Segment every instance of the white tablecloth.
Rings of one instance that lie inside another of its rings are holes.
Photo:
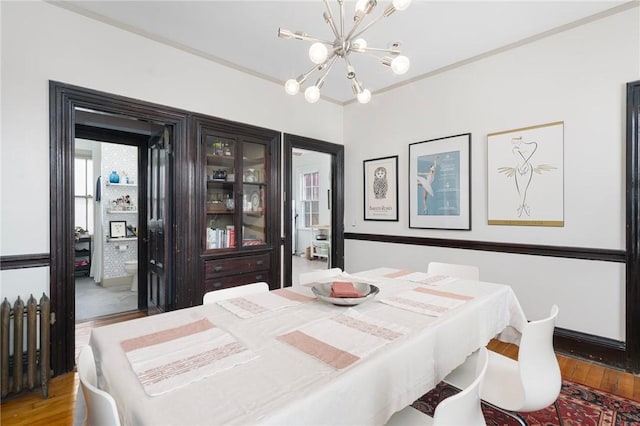
[[[526,321],[516,297],[509,286],[475,281],[455,280],[436,286],[439,290],[474,298],[438,317],[422,314],[386,304],[379,301],[416,287],[415,282],[385,276],[397,271],[388,267],[353,275],[375,280],[380,291],[376,299],[353,308],[363,315],[408,329],[408,333],[383,346],[344,369],[338,369],[282,341],[278,337],[299,329],[308,324],[343,313],[347,308],[316,301],[267,312],[243,320],[217,304],[199,306],[93,329],[90,342],[97,361],[100,385],[115,397],[123,424],[138,425],[236,424],[243,425],[265,424],[284,425],[383,425],[394,412],[405,407],[432,388],[471,353],[509,326],[519,330]],[[229,333],[258,357],[158,396],[149,396],[142,387],[120,344],[124,340],[147,335],[203,319]],[[300,286],[290,290],[309,296],[313,294],[309,287]]]

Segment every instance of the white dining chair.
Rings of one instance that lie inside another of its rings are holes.
[[[120,421],[116,404],[112,396],[108,393],[98,388],[97,380],[97,376],[93,352],[90,346],[85,346],[80,353],[77,366],[77,370],[80,381],[80,385],[85,403],[86,409],[86,417],[84,423],[87,426],[120,426]]]
[[[446,275],[462,279],[474,280],[479,281],[479,270],[478,266],[445,263],[439,262],[430,262],[428,265],[427,272],[430,273],[440,275]]]
[[[481,394],[483,400],[504,410],[524,412],[536,411],[548,407],[557,399],[561,389],[561,374],[558,362],[553,347],[553,334],[555,322],[559,309],[557,305],[553,305],[549,317],[527,323],[522,332],[517,361],[489,350],[489,363]],[[446,382],[463,389],[470,376],[469,365],[473,365],[474,355],[468,357],[464,364],[445,378]]]
[[[342,270],[339,268],[333,268],[329,269],[315,270],[308,272],[299,274],[299,284],[303,285],[320,280],[329,278],[337,276],[341,274]]]
[[[259,282],[233,287],[208,292],[203,295],[203,304],[209,304],[214,303],[217,301],[227,299],[244,296],[251,294],[265,292],[269,292],[269,285],[265,282]]]
[[[433,418],[411,406],[409,406],[394,414],[387,423],[387,426],[406,426],[423,425],[446,426],[455,426],[466,425],[473,426],[486,424],[481,408],[480,393],[480,389],[483,383],[488,363],[488,350],[484,347],[477,351],[478,355],[475,359],[474,379],[465,389],[458,393],[443,400],[436,406]]]

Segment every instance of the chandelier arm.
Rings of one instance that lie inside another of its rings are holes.
[[[324,64],[318,64],[320,65],[315,65],[310,69],[306,72],[302,74],[297,78],[297,82],[301,84],[305,82],[306,80],[314,71],[322,69]]]
[[[340,36],[339,38],[343,38],[344,32],[344,4],[343,0],[338,0],[338,2],[340,6],[340,21],[341,25]]]
[[[324,73],[317,81],[315,85],[319,87],[321,87],[324,82],[325,79],[331,70],[333,66],[338,58],[338,56],[337,55],[333,55],[332,59],[328,59],[327,61],[331,60],[330,61],[325,72]]]
[[[330,5],[329,6],[328,0],[323,0],[327,10],[326,14],[324,15],[326,23],[327,22],[328,23],[332,30],[336,38],[337,38],[341,37],[335,25],[334,17],[333,16]]]
[[[348,40],[354,37],[353,36],[353,35],[356,30],[362,22],[362,19],[358,19],[360,20],[355,21],[349,33],[349,34],[344,38]],[[365,29],[369,27],[371,25],[367,25]],[[362,33],[357,33],[360,34]]]
[[[298,36],[294,38],[297,40],[310,41],[314,42],[318,42],[332,46],[333,46],[334,42],[332,41],[327,40],[314,37],[310,36]]]
[[[368,46],[364,48],[359,48],[359,50],[354,50],[350,48],[349,50],[350,52],[352,51],[356,53],[363,53],[366,51],[384,52],[389,53],[393,55],[397,55],[401,54],[401,51],[396,49],[383,48],[379,48],[369,47]]]
[[[352,34],[357,27],[355,24],[354,27],[351,32],[349,36],[351,38],[357,38],[374,25],[388,15],[383,14],[371,21],[357,33],[353,36]]]
[[[356,76],[355,68],[353,66],[350,61],[347,52],[343,57],[344,60],[346,64],[347,74],[347,78],[350,79],[354,79]]]

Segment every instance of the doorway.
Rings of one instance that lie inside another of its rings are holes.
[[[51,81],[50,86],[50,143],[51,147],[50,166],[51,197],[50,252],[50,297],[54,319],[51,330],[51,365],[56,375],[72,371],[75,366],[75,323],[76,317],[75,292],[75,255],[76,247],[75,228],[74,160],[75,139],[82,139],[127,145],[137,150],[138,157],[135,181],[140,194],[146,194],[148,188],[149,160],[150,136],[163,132],[183,145],[186,138],[186,114],[181,111],[141,101]],[[137,227],[138,235],[137,241],[138,279],[137,309],[147,309],[147,262],[149,246],[147,235],[147,208],[144,196],[138,196],[138,216],[140,220]],[[114,231],[117,236],[128,235],[127,220],[117,219]],[[175,204],[172,194],[179,192],[171,188],[165,201]],[[173,298],[165,298],[167,305],[164,309],[172,309]],[[170,220],[164,224],[169,230],[173,227],[173,216],[169,216]],[[165,264],[170,271],[175,261],[172,257]],[[172,169],[172,159],[165,169],[167,176]],[[167,291],[174,281],[169,273]],[[165,233],[169,239],[173,237],[173,231]],[[104,239],[111,230],[107,229]]]
[[[292,149],[292,187],[291,191],[292,217],[292,230],[291,234],[292,250],[292,285],[296,286],[299,274],[315,270],[329,269],[331,262],[331,232],[332,224],[330,195],[332,178],[331,171],[331,154],[313,151],[296,148]]]
[[[284,240],[283,267],[283,286],[287,287],[296,284],[299,274],[310,270],[325,269],[336,267],[343,268],[344,262],[343,188],[344,146],[298,136],[284,134],[284,204],[283,227]]]
[[[109,143],[105,141],[75,138],[74,157],[74,215],[75,233],[74,262],[76,323],[111,315],[146,308],[138,296],[139,279],[138,268],[138,244],[139,204],[145,202],[144,194],[138,192],[138,169],[143,168],[139,164],[138,146]],[[112,236],[111,229],[122,224],[123,235]],[[96,139],[108,139],[98,136],[100,128],[96,128]],[[75,116],[91,114],[78,111]]]

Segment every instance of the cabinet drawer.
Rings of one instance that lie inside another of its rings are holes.
[[[269,253],[261,255],[240,257],[225,259],[213,260],[205,261],[205,273],[204,279],[207,280],[213,278],[236,274],[243,274],[255,271],[270,269],[270,255]],[[266,280],[257,280],[261,282]]]
[[[253,283],[258,282],[270,282],[269,272],[268,269],[247,274],[235,275],[210,279],[206,280],[204,284],[204,291],[207,292]]]

